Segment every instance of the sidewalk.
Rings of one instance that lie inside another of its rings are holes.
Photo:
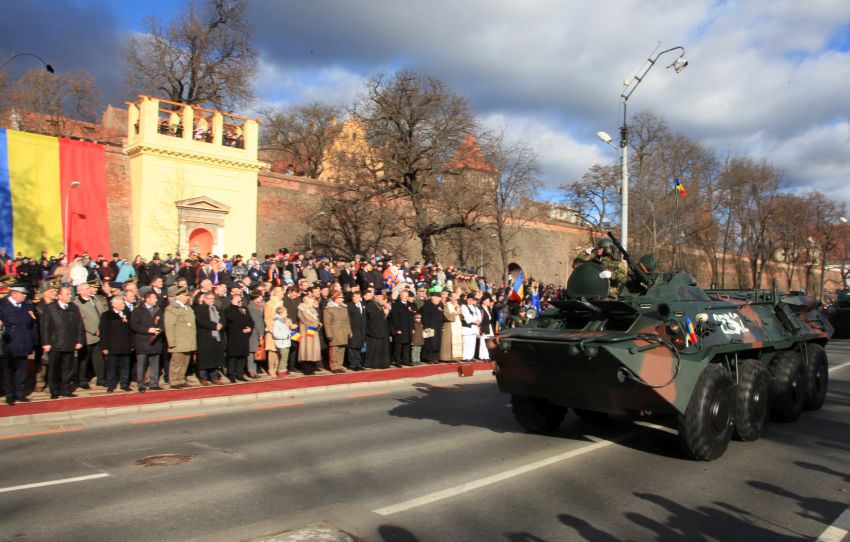
[[[0,425],[4,426],[58,419],[77,419],[177,407],[189,407],[195,405],[224,405],[265,398],[284,397],[289,390],[326,389],[333,386],[347,386],[429,376],[457,372],[459,363],[440,363],[422,366],[370,370],[338,374],[326,373],[309,376],[294,375],[281,379],[262,378],[248,382],[206,386],[195,385],[190,388],[178,390],[149,390],[145,393],[116,391],[108,395],[103,388],[96,388],[89,392],[78,390],[79,397],[54,399],[36,397],[44,394],[35,394],[31,403],[18,403],[13,406],[0,405]],[[493,369],[493,362],[471,362],[464,365],[472,365],[475,371],[488,371]]]

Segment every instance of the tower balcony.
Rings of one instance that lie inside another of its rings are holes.
[[[127,131],[127,148],[140,147],[159,147],[203,155],[216,155],[238,160],[257,161],[258,137],[258,120],[200,107],[147,96],[139,96],[138,102],[128,102]]]

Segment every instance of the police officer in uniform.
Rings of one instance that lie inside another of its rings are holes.
[[[27,299],[27,289],[22,284],[10,287],[8,297],[0,301],[0,328],[2,335],[3,384],[6,397],[6,403],[11,406],[17,402],[30,402],[26,396],[27,370],[27,357],[33,352],[37,339],[37,322],[33,306]]]

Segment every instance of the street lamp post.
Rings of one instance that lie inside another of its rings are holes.
[[[70,195],[73,189],[78,187],[82,184],[78,181],[72,181],[70,184],[70,189],[66,192],[64,204],[64,220],[65,222],[63,231],[64,233],[64,251],[66,259],[70,261],[69,254],[69,244],[70,234],[69,230],[70,220],[69,205]]]
[[[680,46],[676,46],[656,53],[649,57],[646,62],[632,79],[627,79],[624,84],[624,89],[621,95],[623,106],[623,123],[620,129],[621,175],[621,228],[620,241],[624,249],[628,247],[628,212],[629,208],[628,187],[628,140],[627,109],[628,101],[636,89],[661,56],[669,52],[680,51],[679,55],[667,68],[673,68],[676,73],[681,72],[688,65],[688,61],[684,59],[685,49]],[[599,131],[596,135],[603,142],[610,145],[612,141],[611,136],[603,131]]]
[[[841,281],[842,289],[847,289],[847,273],[846,268],[847,252],[847,248],[846,235],[840,235],[842,248],[841,276]],[[844,216],[839,216],[840,223],[846,226],[848,223],[848,219]]]
[[[52,65],[48,63],[38,55],[31,53],[20,53],[16,54],[9,58],[0,65],[0,69],[3,69],[9,63],[17,58],[25,56],[36,58],[38,60],[43,64],[47,72],[54,73],[54,69]]]

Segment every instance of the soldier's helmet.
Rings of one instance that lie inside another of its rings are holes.
[[[612,254],[615,247],[613,243],[610,239],[606,238],[602,238],[597,241],[596,246],[597,249],[603,249],[606,254]]]
[[[657,263],[655,259],[652,255],[648,254],[642,256],[639,260],[639,265],[642,271],[646,273],[653,273],[657,267]]]

